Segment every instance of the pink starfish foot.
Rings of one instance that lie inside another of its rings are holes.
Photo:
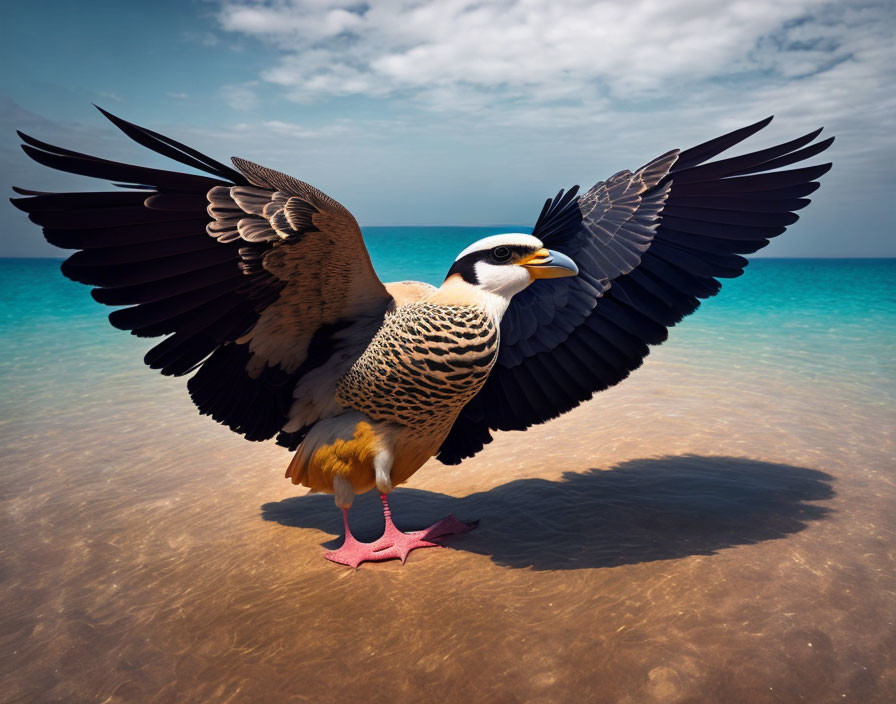
[[[394,525],[386,496],[381,493],[385,522],[385,529],[383,535],[375,541],[369,543],[358,541],[351,533],[348,520],[348,509],[342,509],[345,532],[345,539],[342,546],[336,550],[325,553],[324,557],[328,560],[349,566],[356,569],[365,561],[382,561],[392,559],[400,559],[404,565],[409,553],[416,548],[444,547],[433,540],[443,536],[462,533],[473,529],[477,525],[462,522],[450,515],[422,531],[402,532]]]

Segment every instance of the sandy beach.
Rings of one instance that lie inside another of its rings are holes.
[[[249,444],[195,412],[178,379],[161,379],[138,365],[142,342],[109,331],[83,349],[63,338],[18,364],[24,374],[5,378],[3,440],[0,702],[403,702],[436,701],[541,702],[890,702],[896,687],[896,537],[892,387],[887,357],[878,355],[853,374],[832,367],[823,350],[808,354],[797,333],[788,352],[767,356],[733,338],[706,349],[697,334],[673,336],[632,378],[558,420],[523,433],[503,434],[482,454],[456,468],[431,462],[392,496],[398,526],[417,529],[448,513],[481,523],[474,532],[445,541],[448,547],[414,552],[406,563],[364,564],[357,572],[324,561],[321,546],[338,546],[341,521],[330,496],[303,496],[282,477],[290,455],[272,444]],[[360,537],[376,538],[382,523],[375,494],[359,498],[351,518]],[[99,332],[102,318],[84,323]],[[758,340],[767,330],[745,332]]]

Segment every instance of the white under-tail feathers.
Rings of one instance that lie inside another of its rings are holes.
[[[375,478],[377,487],[380,492],[388,494],[393,490],[393,484],[391,474],[394,458],[393,450],[384,444],[377,452],[374,459]]]

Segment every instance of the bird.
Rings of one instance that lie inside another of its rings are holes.
[[[553,419],[628,377],[679,321],[720,290],[720,279],[741,276],[752,254],[795,222],[831,163],[790,168],[827,150],[834,137],[816,141],[822,129],[783,143],[735,156],[716,158],[769,125],[770,117],[692,147],[668,151],[633,171],[623,170],[582,192],[577,185],[546,200],[530,232],[483,236],[458,254],[440,287],[414,281],[381,282],[375,272],[356,219],[342,204],[305,182],[238,157],[227,166],[186,145],[98,108],[117,128],[139,144],[199,173],[145,167],[107,160],[52,145],[18,131],[25,154],[46,167],[109,182],[115,190],[49,193],[15,187],[14,205],[27,213],[53,246],[76,250],[61,266],[64,276],[91,286],[94,300],[117,308],[108,316],[112,325],[140,337],[164,337],[145,354],[144,363],[166,375],[189,376],[186,387],[198,410],[251,441],[273,440],[293,452],[285,475],[295,484],[333,495],[345,526],[342,546],[323,555],[333,562],[356,568],[364,562],[406,558],[412,550],[443,545],[442,539],[474,528],[450,515],[421,531],[400,531],[393,520],[387,496],[433,457],[450,466],[479,453],[499,431],[521,430]],[[377,490],[384,513],[384,535],[372,542],[358,541],[351,532],[348,512],[357,494]]]

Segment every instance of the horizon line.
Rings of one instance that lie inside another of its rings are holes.
[[[864,256],[803,256],[759,255],[755,254],[749,255],[740,255],[745,257],[749,260],[757,259],[780,260],[889,260],[891,259],[896,260],[896,254],[892,255]],[[72,255],[63,256],[41,255],[12,255],[0,254],[0,260],[41,260],[58,261],[62,262]],[[81,250],[66,250],[73,253]]]

